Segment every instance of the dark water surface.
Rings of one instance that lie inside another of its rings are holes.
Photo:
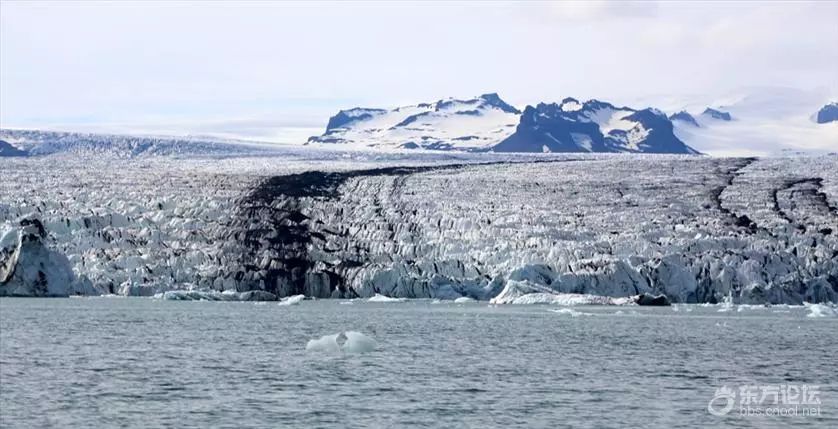
[[[397,303],[314,301],[283,307],[275,303],[185,302],[137,298],[0,299],[0,427],[115,427],[138,428],[171,427],[551,427],[838,427],[838,317],[809,318],[806,308],[746,308],[719,313],[719,307],[646,308],[642,307],[577,307],[560,313],[555,306],[489,306],[485,303],[435,304],[425,300]],[[743,417],[735,410],[722,418],[709,414],[706,407],[719,386],[788,384],[819,386],[821,417]],[[376,352],[353,355],[325,355],[304,350],[309,339],[348,330],[362,331],[379,342]]]

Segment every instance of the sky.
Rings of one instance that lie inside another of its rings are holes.
[[[566,97],[597,98],[623,104],[639,102],[675,105],[694,96],[721,96],[744,87],[780,87],[819,91],[832,98],[838,91],[838,2],[507,2],[310,2],[300,3],[246,2],[45,2],[2,0],[0,4],[0,127],[184,135],[211,135],[294,143],[321,132],[330,116],[342,108],[360,106],[387,107],[495,92],[517,107]]]

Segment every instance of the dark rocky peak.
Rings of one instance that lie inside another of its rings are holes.
[[[690,124],[696,127],[700,127],[700,126],[693,116],[685,110],[672,114],[668,119],[675,121],[675,120]]]
[[[707,107],[702,115],[708,116],[714,119],[726,121],[731,121],[732,119],[730,113],[711,108]]]
[[[832,102],[824,106],[818,111],[816,119],[817,123],[821,124],[838,121],[838,102]]]

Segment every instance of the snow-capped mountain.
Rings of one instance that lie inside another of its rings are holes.
[[[713,119],[725,121],[732,121],[731,113],[718,110],[713,108],[707,107],[702,114],[702,115]]]
[[[356,108],[342,111],[330,118],[323,135],[309,138],[309,147],[330,151],[382,150],[393,153],[416,149],[468,152],[607,152],[705,154],[721,156],[762,155],[795,152],[832,152],[838,150],[838,105],[826,90],[806,91],[757,87],[724,97],[666,97],[627,101],[632,106],[663,106],[639,110],[593,99],[585,102],[569,97],[558,103],[542,103],[526,107],[523,112],[505,102],[496,94],[486,94],[469,100],[449,99],[391,109]],[[125,157],[150,156],[225,156],[275,153],[277,145],[241,140],[191,136],[181,137],[120,135],[53,131],[0,129],[0,156],[32,156],[70,153],[103,154]]]
[[[698,153],[678,140],[672,133],[672,123],[662,112],[652,109],[637,110],[595,100],[582,103],[572,98],[566,98],[560,105],[555,103],[527,107],[523,113],[493,93],[468,100],[450,99],[391,109],[356,108],[342,111],[330,118],[325,134],[310,138],[308,143],[341,144],[354,146],[382,148],[512,152],[633,152],[656,153]]]
[[[596,100],[591,100],[581,103],[573,98],[566,98],[560,103],[541,103],[535,106],[529,106],[525,109],[515,132],[492,149],[497,152],[615,152],[696,154],[698,152],[687,146],[673,134],[673,125],[663,112],[652,108],[637,110],[627,107],[617,107],[609,103]]]
[[[329,119],[325,134],[309,138],[309,143],[341,144],[363,147],[448,150],[446,149],[469,150],[488,149],[512,133],[521,111],[502,100],[497,94],[491,93],[467,100],[449,99],[392,109],[355,108],[341,111]]]
[[[27,152],[23,151],[7,142],[0,139],[0,157],[25,156],[27,155]]]

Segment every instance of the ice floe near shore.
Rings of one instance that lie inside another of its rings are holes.
[[[156,294],[152,297],[159,299],[186,301],[273,301],[278,298],[274,295],[264,291],[249,291],[245,292],[202,290],[174,290]]]
[[[402,302],[406,301],[406,298],[394,298],[379,294],[375,294],[375,295],[367,299],[367,302],[381,303],[385,303]]]
[[[838,315],[838,309],[836,309],[834,305],[824,304],[816,304],[806,303],[804,304],[808,312],[807,317],[813,318],[832,317]]]
[[[613,297],[587,294],[567,293],[560,293],[550,288],[525,281],[515,281],[509,280],[500,294],[490,300],[490,304],[547,304],[565,306],[588,305],[669,305],[669,301],[663,296],[653,296],[645,294],[625,297]]]
[[[305,295],[297,294],[299,295],[295,295],[288,297],[282,298],[278,304],[278,305],[283,306],[298,305],[305,299]]]

